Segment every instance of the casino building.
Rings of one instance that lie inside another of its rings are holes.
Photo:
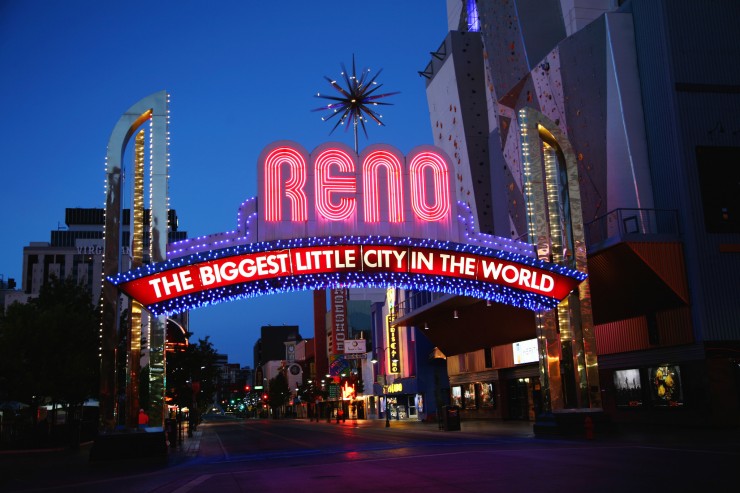
[[[448,0],[449,31],[420,74],[425,80],[435,146],[446,149],[454,164],[456,198],[469,204],[480,231],[533,243],[539,258],[566,265],[582,264],[589,275],[586,287],[545,316],[458,296],[404,292],[395,309],[393,325],[419,328],[446,357],[451,402],[463,408],[463,418],[532,419],[538,432],[582,426],[584,411],[605,422],[713,425],[740,425],[740,304],[736,295],[740,273],[740,81],[736,52],[740,37],[735,21],[740,15],[740,4],[732,1],[696,2],[677,0],[544,0],[540,1]]]

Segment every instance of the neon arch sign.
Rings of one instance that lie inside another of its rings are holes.
[[[532,245],[476,232],[468,207],[451,201],[454,196],[449,160],[443,150],[430,146],[418,146],[405,156],[390,145],[372,145],[358,155],[342,144],[330,143],[319,146],[310,154],[295,142],[281,141],[266,146],[258,160],[258,188],[262,199],[251,198],[240,206],[236,230],[186,240],[168,245],[167,260],[107,278],[121,290],[157,314],[171,314],[225,301],[281,292],[346,287],[397,287],[477,297],[532,310],[552,309],[587,277],[584,273],[537,259]]]

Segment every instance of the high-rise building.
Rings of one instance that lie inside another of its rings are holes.
[[[100,300],[102,277],[102,261],[104,250],[104,208],[66,208],[65,213],[65,226],[51,231],[49,242],[31,242],[23,250],[22,291],[6,297],[6,306],[15,301],[25,301],[30,297],[37,296],[41,288],[52,276],[61,279],[71,278],[91,291],[91,302],[96,306]],[[127,208],[123,213],[122,228],[122,251],[129,254],[123,256],[123,271],[130,268],[130,212]],[[187,232],[178,230],[176,210],[169,210],[169,242],[178,241],[187,238]],[[149,240],[148,231],[144,232],[144,247],[147,252]],[[145,210],[144,223],[148,225],[148,210]]]
[[[254,364],[256,369],[269,361],[279,361],[286,360],[286,351],[285,342],[289,340],[295,341],[296,343],[302,340],[298,326],[291,325],[261,326],[261,337],[256,342],[254,346]]]

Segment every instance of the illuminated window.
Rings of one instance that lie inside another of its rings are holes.
[[[463,393],[463,407],[467,409],[476,409],[477,407],[475,387],[475,383],[467,383],[462,385]]]
[[[478,401],[481,408],[495,408],[495,404],[494,383],[490,382],[484,382],[477,384],[479,387]]]
[[[451,389],[451,405],[456,406],[462,407],[462,391],[461,386],[453,386]]]
[[[639,369],[628,369],[624,370],[616,370],[613,375],[613,380],[615,388],[615,401],[617,406],[624,407],[641,407],[643,404],[643,397],[642,380]]]
[[[466,0],[467,27],[469,32],[480,32],[480,24],[479,17],[477,9],[476,0]]]
[[[678,407],[684,405],[682,389],[681,373],[679,365],[668,364],[653,368],[649,368],[648,371],[650,382],[650,391],[653,405],[658,406]]]

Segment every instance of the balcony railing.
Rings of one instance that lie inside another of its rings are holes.
[[[620,208],[612,211],[584,225],[584,231],[588,250],[631,239],[646,239],[651,235],[652,239],[679,240],[680,234],[677,211],[662,209],[644,209]],[[440,298],[448,295],[441,293],[422,291],[406,292],[410,294],[396,306],[393,318],[401,318],[414,312]],[[526,242],[527,238],[525,234],[520,240]]]
[[[430,303],[435,300],[447,295],[443,293],[424,291],[414,291],[406,298],[397,304],[394,318],[400,318],[409,314]]]
[[[621,241],[638,236],[663,236],[674,239],[679,239],[680,233],[677,211],[661,209],[634,209],[620,208],[612,211],[584,225],[584,231],[587,247],[589,249],[610,240],[609,243]]]

